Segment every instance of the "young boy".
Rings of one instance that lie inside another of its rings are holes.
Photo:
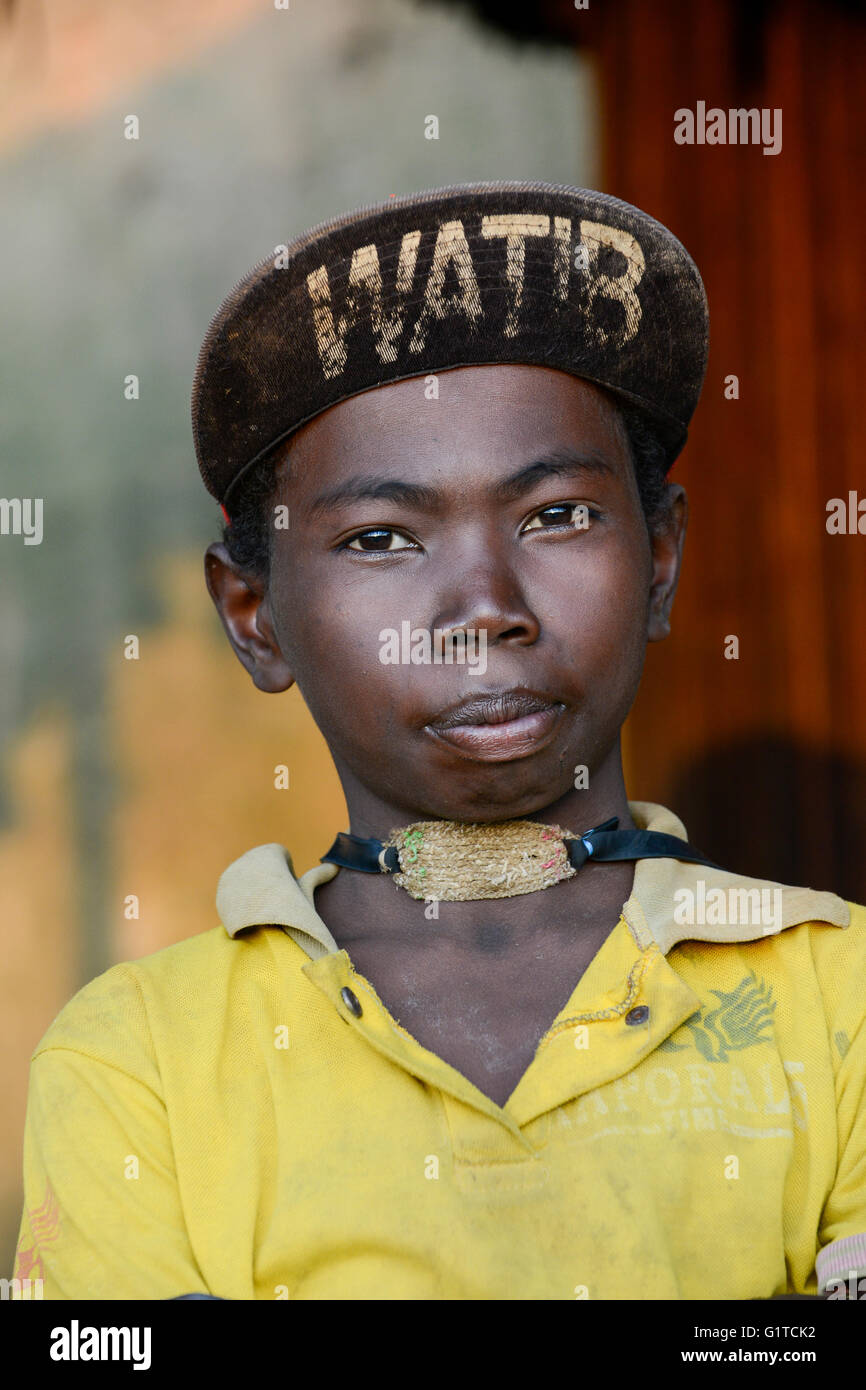
[[[222,875],[214,930],[98,977],[62,1011],[33,1055],[25,1148],[26,1197],[16,1273],[43,1277],[45,1298],[169,1299],[198,1292],[226,1299],[757,1299],[831,1291],[866,1268],[866,913],[831,894],[749,880],[711,864],[668,809],[626,800],[619,733],[637,690],[647,643],[667,636],[687,520],[684,489],[666,481],[699,395],[707,356],[707,306],[698,272],[677,239],[641,211],[598,193],[541,183],[485,183],[397,198],[314,229],[253,270],[221,306],[201,351],[194,389],[194,429],[200,470],[227,517],[223,541],[207,549],[206,580],[234,650],[260,690],[278,694],[296,682],[329,745],[343,784],[351,830],[299,881],[282,845],[253,848]]]

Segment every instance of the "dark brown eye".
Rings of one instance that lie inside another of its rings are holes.
[[[408,540],[392,528],[371,528],[354,536],[347,544],[347,548],[359,550],[369,553],[412,548],[412,543],[401,545],[392,545],[391,540],[396,539]]]
[[[583,503],[552,504],[538,512],[526,525],[525,530],[538,529],[549,529],[560,526],[570,526],[575,530],[589,530],[590,519],[599,517],[599,513]]]

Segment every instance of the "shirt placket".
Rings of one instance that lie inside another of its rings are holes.
[[[554,1109],[630,1072],[701,1006],[699,997],[673,970],[655,945],[639,949],[629,935],[627,952],[622,938],[608,941],[540,1041],[532,1060],[504,1107],[496,1104],[455,1068],[419,1044],[388,1012],[369,981],[354,970],[346,950],[332,953],[302,967],[306,975],[326,995],[347,1025],[380,1053],[442,1093],[457,1155],[469,1162],[511,1161],[535,1155],[543,1134],[536,1121]],[[628,932],[622,921],[616,931]]]

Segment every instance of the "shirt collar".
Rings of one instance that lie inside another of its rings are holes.
[[[339,947],[314,905],[313,891],[319,884],[327,882],[339,872],[339,866],[330,863],[315,865],[298,879],[295,875],[290,852],[277,842],[253,848],[231,864],[223,873],[218,884],[216,903],[221,922],[231,937],[250,927],[269,926],[283,927],[312,959],[338,951]]]
[[[665,956],[681,939],[726,942],[756,940],[804,922],[819,921],[842,927],[849,925],[849,909],[844,901],[832,893],[784,885],[668,858],[637,860],[632,892],[621,913],[635,940],[642,949],[655,942]],[[216,903],[221,922],[231,938],[245,929],[260,926],[283,927],[312,960],[340,949],[314,905],[314,890],[341,871],[336,864],[316,864],[297,879],[290,854],[280,843],[257,846],[233,862],[220,877]],[[687,838],[683,822],[665,807],[649,802],[628,802],[636,827]],[[772,906],[772,922],[700,921],[701,916],[726,917],[754,914],[718,910],[718,904],[743,905],[742,892],[765,892],[763,902]],[[691,920],[677,921],[677,916],[688,918],[689,893],[695,909]],[[707,904],[717,905],[709,914]]]
[[[641,948],[654,941],[665,955],[681,940],[695,940],[723,943],[756,940],[806,922],[824,922],[844,928],[850,923],[849,906],[835,894],[753,878],[670,858],[637,860],[632,893],[623,908],[623,917]],[[648,802],[629,802],[630,814],[638,827],[687,839],[684,823],[665,807]],[[721,920],[700,921],[708,915]]]

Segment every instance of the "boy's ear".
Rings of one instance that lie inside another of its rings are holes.
[[[234,652],[259,689],[271,693],[286,691],[294,682],[294,677],[283,656],[275,636],[265,581],[236,565],[223,542],[216,542],[207,547],[204,562],[207,588],[217,609]]]
[[[679,577],[688,518],[688,505],[686,493],[680,484],[667,484],[666,497],[659,520],[651,535],[653,572],[650,596],[647,638],[649,642],[661,641],[670,634],[670,616]]]

